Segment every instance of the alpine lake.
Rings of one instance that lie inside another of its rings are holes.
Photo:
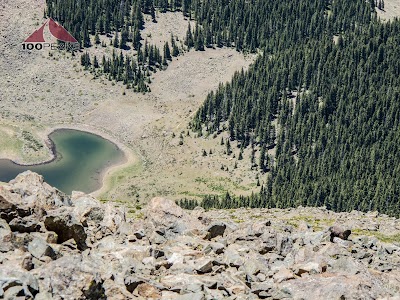
[[[45,181],[49,184],[68,194],[74,191],[81,191],[87,193],[93,192],[101,187],[105,171],[111,166],[120,163],[124,160],[124,154],[115,144],[108,140],[97,135],[82,131],[67,129],[59,129],[52,132],[49,137],[53,144],[52,150],[55,155],[53,160],[41,164],[24,166],[7,159],[0,159],[0,181],[7,182],[15,178],[19,173],[30,170],[43,176]]]

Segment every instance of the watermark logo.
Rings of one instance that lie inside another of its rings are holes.
[[[81,49],[77,40],[62,26],[56,23],[53,19],[49,18],[41,27],[34,32],[23,42],[22,46],[23,50],[41,50],[47,48],[51,50],[67,50],[72,51]],[[46,42],[44,36],[44,28],[48,27],[50,34],[58,40],[58,43],[54,43]]]

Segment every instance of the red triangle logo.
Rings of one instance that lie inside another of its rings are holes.
[[[50,17],[49,22],[49,29],[51,34],[56,38],[61,41],[67,42],[76,43],[77,41],[64,27],[58,24],[52,19]]]
[[[24,42],[27,43],[41,43],[45,42],[43,33],[45,25],[48,23],[48,19],[43,25],[29,36]]]
[[[56,23],[53,19],[49,18],[43,25],[29,36],[24,42],[25,43],[43,43],[45,42],[44,37],[44,29],[47,24],[48,24],[51,35],[61,41],[73,43],[77,43],[77,40],[62,26]]]

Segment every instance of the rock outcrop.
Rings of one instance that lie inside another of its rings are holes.
[[[0,187],[0,299],[205,299],[400,299],[400,220],[375,213],[365,214],[358,212],[336,214],[322,208],[213,210],[207,212],[200,208],[190,211],[183,210],[172,201],[154,197],[143,211],[143,218],[128,219],[124,211],[109,203],[102,204],[91,196],[76,192],[68,196],[44,183],[42,177],[34,173],[25,172],[6,185]]]

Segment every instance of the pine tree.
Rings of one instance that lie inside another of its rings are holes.
[[[99,64],[96,56],[94,56],[93,59],[93,66],[95,69],[99,68]]]
[[[152,45],[150,45],[148,53],[148,64],[151,66],[155,64],[155,55],[154,46]]]
[[[211,48],[212,46],[212,34],[210,28],[207,26],[205,26],[205,31],[206,35],[205,40],[205,44],[207,48]]]
[[[120,44],[119,41],[118,33],[116,30],[114,39],[113,43],[113,47],[118,48]]]
[[[133,46],[135,50],[139,50],[141,45],[141,37],[140,32],[138,27],[136,27],[134,28],[133,41]]]
[[[90,47],[91,45],[89,33],[85,25],[82,29],[81,34],[83,41],[83,46],[86,47]]]
[[[231,155],[232,152],[230,143],[229,139],[227,139],[226,146],[226,151],[227,155]]]
[[[196,38],[195,46],[195,50],[198,51],[204,51],[204,40],[203,33],[202,29],[198,29],[197,35],[196,33],[195,36],[195,40]]]
[[[189,50],[194,46],[194,41],[192,32],[191,27],[189,22],[184,44],[188,47],[188,51]]]
[[[175,39],[172,33],[171,34],[171,40],[172,52],[172,56],[176,57],[177,56],[179,55],[179,49],[177,45],[176,44]]]
[[[85,70],[87,70],[91,64],[91,61],[90,56],[88,52],[84,52],[86,53],[82,54],[81,59],[81,65],[84,66]]]
[[[154,5],[151,5],[151,9],[150,13],[152,18],[152,22],[155,23],[157,23],[155,11]]]
[[[98,44],[96,45],[100,44],[100,40],[99,35],[100,34],[96,33],[95,38],[95,44]]]
[[[166,59],[171,61],[172,60],[170,48],[168,43],[167,41],[164,45],[164,56]]]
[[[160,0],[159,4],[159,8],[162,13],[165,13],[167,11],[168,7],[168,0]]]
[[[266,158],[266,147],[264,143],[261,147],[259,161],[259,168],[264,172],[265,172],[267,167],[266,166],[265,162]]]
[[[128,38],[129,34],[127,29],[126,28],[122,30],[121,37],[119,45],[120,50],[121,49],[126,49],[127,45],[126,45]]]

